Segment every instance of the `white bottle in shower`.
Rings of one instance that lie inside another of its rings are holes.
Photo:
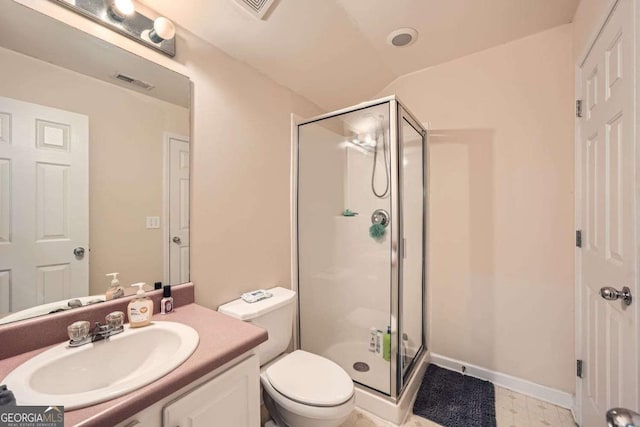
[[[369,351],[372,352],[376,353],[376,344],[377,330],[374,326],[370,328],[370,332]]]

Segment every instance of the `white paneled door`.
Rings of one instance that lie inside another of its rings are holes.
[[[88,243],[89,235],[88,180],[88,117],[78,114],[3,97],[0,97],[0,314],[24,309],[36,305],[88,294]]]
[[[620,291],[627,286],[634,298],[638,299],[637,276],[637,177],[635,90],[635,0],[619,0],[579,70],[579,81],[583,104],[583,111],[578,130],[578,221],[583,231],[581,248],[577,256],[578,294],[578,357],[583,360],[583,378],[578,380],[578,406],[583,426],[605,426],[605,412],[612,407],[624,407],[638,411],[638,300],[628,305],[620,298],[613,300],[615,294],[611,288],[602,295],[602,288],[610,287]]]
[[[169,136],[169,207],[170,283],[175,284],[185,283],[189,281],[189,192],[189,173],[190,153],[188,140],[181,137]]]

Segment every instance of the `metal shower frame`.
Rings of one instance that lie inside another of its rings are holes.
[[[427,350],[426,301],[427,255],[427,174],[427,130],[406,108],[396,96],[392,95],[328,113],[300,121],[292,114],[291,190],[292,280],[292,288],[297,291],[296,318],[294,336],[294,348],[300,348],[300,311],[298,253],[298,223],[297,219],[298,199],[299,130],[300,126],[371,107],[388,103],[390,110],[389,134],[390,132],[391,186],[390,204],[391,208],[391,218],[402,218],[402,194],[399,187],[403,180],[403,168],[399,166],[403,155],[401,141],[403,120],[407,121],[422,137],[423,234],[422,239],[423,248],[422,277],[422,344],[403,377],[398,361],[402,321],[400,315],[402,290],[399,285],[402,281],[402,265],[404,257],[404,245],[400,244],[400,238],[403,234],[402,221],[391,221],[390,229],[391,235],[391,251],[390,255],[391,273],[390,281],[391,289],[390,311],[391,339],[391,393],[387,394],[360,383],[356,383],[392,402],[397,402],[413,374],[418,371],[417,364]],[[394,250],[398,261],[394,264],[391,259]]]

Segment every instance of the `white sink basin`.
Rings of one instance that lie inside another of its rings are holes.
[[[67,411],[89,406],[121,396],[149,384],[175,369],[189,357],[197,347],[199,340],[198,333],[192,328],[184,324],[163,321],[153,323],[147,327],[131,329],[126,324],[124,332],[104,340],[74,348],[69,347],[67,343],[61,344],[39,354],[21,365],[10,373],[0,384],[6,384],[14,393],[18,405],[62,405]]]

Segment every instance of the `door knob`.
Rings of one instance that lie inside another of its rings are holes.
[[[82,247],[78,247],[73,250],[73,253],[76,257],[81,258],[83,257],[85,253],[85,249]]]
[[[177,236],[174,236],[172,239],[173,242],[177,244],[180,244],[181,242],[181,238]]]
[[[606,415],[606,419],[608,427],[636,427],[640,426],[640,415],[632,411],[625,408],[613,408],[608,411]]]
[[[629,287],[626,286],[622,288],[622,291],[618,291],[618,290],[612,287],[603,287],[600,291],[600,295],[606,300],[614,301],[615,300],[622,299],[623,303],[628,306],[632,303],[632,297],[631,292]]]

